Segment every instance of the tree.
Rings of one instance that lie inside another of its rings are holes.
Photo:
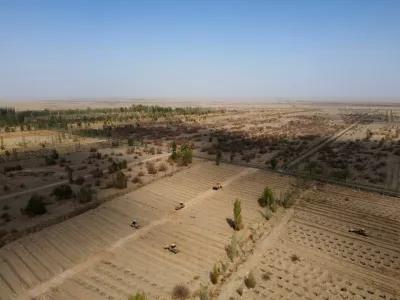
[[[68,179],[70,184],[73,184],[74,180],[73,182],[73,170],[68,166],[66,167],[68,174]]]
[[[216,165],[219,165],[220,161],[222,157],[222,154],[220,149],[218,149],[216,153]]]
[[[93,200],[93,196],[94,192],[90,187],[91,186],[82,186],[79,191],[77,196],[80,203],[84,204],[92,201]]]
[[[236,199],[234,205],[234,229],[238,231],[243,228],[243,225],[241,211],[241,201],[238,199]]]
[[[73,197],[73,191],[70,185],[66,184],[63,184],[59,186],[54,188],[52,194],[53,195],[59,200],[65,199],[69,199]]]
[[[273,201],[274,197],[274,196],[271,190],[267,187],[265,187],[262,195],[261,196],[258,200],[259,205],[262,207],[266,207],[271,205]]]
[[[120,170],[118,170],[115,177],[114,182],[114,187],[119,189],[123,189],[127,187],[127,180],[128,182],[126,175]]]
[[[176,160],[178,158],[177,151],[177,146],[175,141],[172,142],[171,150],[172,154],[171,152],[171,158],[172,160]]]
[[[181,158],[184,165],[186,166],[190,163],[192,163],[192,159],[193,155],[192,149],[186,145],[183,145],[181,148]]]
[[[271,161],[271,167],[274,171],[276,169],[277,165],[278,162],[277,162],[276,158],[273,158]]]
[[[33,194],[28,202],[27,206],[25,207],[24,212],[28,214],[33,216],[36,215],[41,215],[46,213],[47,211],[43,196],[37,195],[38,194]]]
[[[237,249],[237,244],[236,231],[234,231],[232,236],[231,243],[225,247],[225,250],[228,257],[231,261],[234,261],[235,257],[236,257],[238,252]]]

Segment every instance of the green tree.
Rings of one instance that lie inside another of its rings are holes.
[[[24,211],[26,214],[34,216],[35,215],[41,215],[46,213],[47,211],[43,196],[37,195],[38,194],[33,194],[28,202],[27,206],[25,207]]]
[[[119,189],[123,189],[127,187],[127,180],[128,182],[126,175],[120,170],[118,170],[115,176],[114,183],[114,187]]]
[[[181,158],[184,165],[186,166],[190,163],[192,163],[192,159],[193,155],[192,149],[186,145],[183,145],[181,148]]]
[[[277,165],[278,163],[276,158],[273,158],[271,161],[271,167],[274,171],[277,167]]]
[[[237,248],[237,242],[236,231],[234,231],[232,236],[231,243],[225,247],[225,250],[228,257],[231,261],[235,261],[234,260],[238,253]]]
[[[216,153],[216,165],[219,165],[220,163],[221,157],[222,159],[222,154],[220,149],[218,149]]]
[[[94,197],[94,191],[89,187],[91,186],[82,186],[79,191],[77,197],[80,203],[84,204],[92,201]]]
[[[242,216],[241,211],[241,201],[238,199],[236,199],[234,205],[234,229],[238,231],[243,228]]]
[[[72,184],[73,184],[74,180],[73,182],[73,172],[72,167],[71,169],[68,165],[66,168],[67,170],[69,183]]]
[[[172,160],[176,160],[178,157],[177,150],[177,146],[175,141],[172,142],[171,150],[172,154],[171,152],[171,158]]]
[[[271,205],[273,201],[274,197],[273,192],[267,187],[265,187],[263,193],[259,199],[258,200],[259,205],[262,207],[266,207]]]

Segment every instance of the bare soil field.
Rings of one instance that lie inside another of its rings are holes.
[[[232,203],[238,196],[243,202],[243,210],[245,229],[240,237],[245,250],[251,228],[261,235],[268,224],[260,212],[257,199],[265,186],[266,179],[274,189],[288,189],[291,184],[290,179],[246,168],[227,165],[216,166],[208,162],[196,165],[171,177],[153,183],[82,215],[7,245],[0,250],[0,255],[3,261],[0,275],[6,288],[1,296],[6,299],[27,293],[40,294],[43,287],[52,287],[41,298],[100,299],[112,297],[116,299],[125,299],[129,293],[135,293],[138,288],[144,290],[154,299],[165,298],[174,284],[184,281],[190,281],[193,288],[197,288],[199,282],[208,281],[208,274],[214,263],[226,259],[224,245],[228,243],[233,232],[226,219],[232,217]],[[63,272],[75,266],[80,271],[67,278],[59,285],[54,286],[50,284],[53,277],[59,275],[63,278]],[[177,243],[182,252],[175,255],[163,249],[164,245],[169,243]],[[128,225],[134,217],[143,227],[137,232]],[[211,189],[215,181],[221,181],[225,187],[217,192]],[[174,206],[182,200],[186,205],[183,211],[174,212]],[[83,263],[87,268],[78,267]]]
[[[399,299],[400,293],[399,283],[400,277],[400,234],[400,204],[398,199],[326,185],[328,186],[308,191],[291,210],[293,211],[285,226],[278,234],[278,238],[272,239],[268,236],[251,259],[243,264],[240,272],[234,275],[222,288],[220,299],[282,299]],[[257,281],[255,288],[247,289],[244,280],[251,270]],[[360,236],[348,231],[352,228],[365,228],[369,236]],[[238,291],[243,292],[243,296],[238,296]]]

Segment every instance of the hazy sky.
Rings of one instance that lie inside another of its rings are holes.
[[[400,0],[245,0],[241,1],[197,0],[53,0],[49,1],[27,0],[0,0],[0,98],[140,97],[382,97],[400,97]]]

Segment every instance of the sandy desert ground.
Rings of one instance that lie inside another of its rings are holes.
[[[113,138],[87,137],[73,135],[57,144],[59,133],[51,131],[1,132],[3,143],[0,181],[4,188],[0,192],[2,212],[0,228],[3,237],[11,237],[0,250],[0,299],[126,299],[141,290],[151,299],[171,299],[173,287],[182,283],[189,289],[193,299],[400,299],[400,204],[398,198],[357,190],[365,185],[397,190],[399,170],[397,160],[400,150],[397,108],[393,107],[341,107],[336,105],[239,103],[216,102],[208,105],[222,110],[201,115],[177,115],[162,117],[140,113],[140,127],[136,118],[126,122],[117,118],[106,125],[113,128]],[[67,166],[73,169],[74,178],[85,177],[84,184],[70,184],[75,193],[88,184],[96,190],[96,198],[109,200],[92,202],[94,208],[70,219],[61,216],[82,210],[86,206],[74,198],[60,201],[49,195],[55,187],[68,182]],[[257,203],[265,187],[269,187],[279,201],[288,191],[295,191],[293,207],[278,207],[277,213],[269,213]],[[237,257],[229,260],[226,247],[232,244],[232,224],[234,199],[241,199],[244,229],[236,232]],[[173,140],[179,145],[192,145],[195,157],[192,163],[185,167],[169,159]],[[20,213],[34,192],[46,198],[47,214],[33,217]],[[122,169],[128,179],[127,188],[120,190],[110,185],[116,175],[107,171],[112,163],[124,161],[128,164]],[[325,180],[329,174],[329,179],[351,182],[353,189],[311,180],[320,178]],[[54,148],[61,154],[54,165],[46,165],[45,156],[50,156]],[[19,143],[22,133],[27,144],[11,155],[5,153]],[[78,131],[90,131],[103,123],[99,122],[82,127],[71,124]],[[174,254],[163,248],[169,243],[176,243],[181,252]],[[361,236],[348,231],[352,228],[365,228],[368,236]],[[218,269],[218,283],[210,283],[210,270]],[[101,177],[93,178],[95,167],[106,171]],[[179,212],[173,209],[181,200],[187,206]],[[142,227],[138,230],[128,225],[135,218]],[[42,142],[37,136],[47,139],[46,147],[34,148]],[[217,182],[222,182],[223,189],[216,191],[211,188]],[[121,102],[108,104],[116,109],[128,103]],[[219,151],[222,159],[218,166],[215,159]],[[135,146],[127,146],[130,138],[135,140]],[[81,107],[85,104],[78,101],[71,106]],[[287,171],[298,173],[297,177],[290,175]],[[51,105],[55,110],[59,102]]]

